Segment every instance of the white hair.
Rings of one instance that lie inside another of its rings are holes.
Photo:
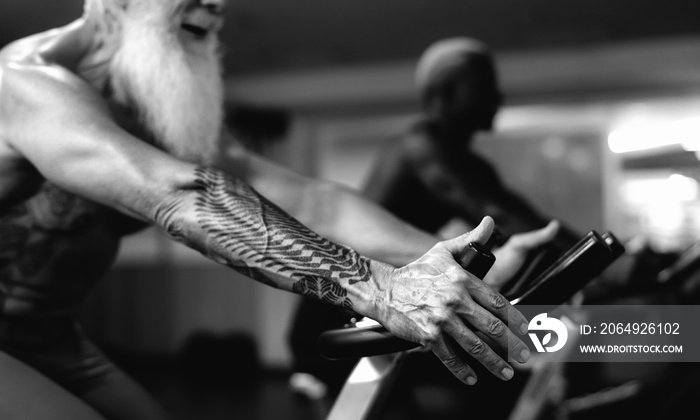
[[[111,99],[133,111],[152,137],[146,140],[182,159],[204,163],[212,158],[217,150],[223,118],[223,83],[219,59],[218,40],[214,37],[185,47],[178,35],[177,28],[173,27],[174,19],[183,0],[86,0],[86,14],[96,26],[94,48],[90,55],[80,63],[79,73],[95,87],[108,93]]]

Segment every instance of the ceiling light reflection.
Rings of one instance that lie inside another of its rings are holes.
[[[625,153],[646,150],[665,146],[676,145],[682,145],[686,150],[695,151],[700,151],[700,117],[695,117],[678,121],[658,124],[637,125],[627,128],[620,129],[612,131],[608,137],[608,145],[611,151],[615,153]]]

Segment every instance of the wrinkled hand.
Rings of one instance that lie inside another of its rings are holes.
[[[530,356],[527,347],[508,327],[525,334],[528,326],[526,318],[501,295],[482,281],[464,270],[456,261],[459,252],[471,242],[485,243],[493,229],[493,220],[487,216],[473,232],[439,243],[417,260],[401,268],[394,269],[385,291],[377,320],[392,333],[401,338],[419,343],[432,351],[459,380],[470,385],[476,383],[476,374],[460,355],[459,347],[478,360],[494,375],[508,381],[513,375],[513,368],[478,336],[477,332],[483,333],[492,344],[507,352],[516,362],[525,363]]]
[[[525,262],[529,252],[553,240],[558,232],[560,225],[558,221],[551,221],[548,225],[540,229],[513,235],[509,239],[504,245],[492,251],[496,257],[496,261],[493,267],[485,277],[484,281],[496,290],[500,290],[518,271]]]

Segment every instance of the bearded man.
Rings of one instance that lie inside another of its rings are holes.
[[[495,350],[505,351],[517,363],[529,358],[526,345],[512,332],[525,333],[528,321],[493,288],[462,269],[453,258],[471,241],[486,242],[493,228],[493,220],[486,217],[476,230],[445,242],[409,226],[354,193],[338,186],[301,177],[249,153],[232,140],[222,126],[222,83],[216,36],[223,22],[225,0],[87,0],[84,15],[69,25],[13,42],[0,52],[0,373],[0,412],[4,418],[39,419],[104,419],[147,420],[168,418],[142,388],[110,362],[84,334],[70,314],[113,262],[121,237],[150,223],[211,259],[266,284],[346,308],[379,321],[397,336],[426,345],[464,384],[476,383],[475,373],[455,351],[458,344],[501,380],[511,379],[514,370]],[[504,278],[517,270],[527,249],[552,239],[553,228],[525,233],[503,248],[491,276]],[[493,340],[494,350],[475,334],[479,331]]]

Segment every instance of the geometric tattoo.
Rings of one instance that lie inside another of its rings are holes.
[[[195,206],[198,224],[206,233],[205,253],[247,276],[276,287],[281,278],[291,281],[291,291],[349,309],[353,306],[344,286],[367,281],[371,278],[369,260],[351,249],[327,240],[312,231],[258,193],[250,186],[233,177],[204,167],[198,167],[195,172],[197,196]]]

